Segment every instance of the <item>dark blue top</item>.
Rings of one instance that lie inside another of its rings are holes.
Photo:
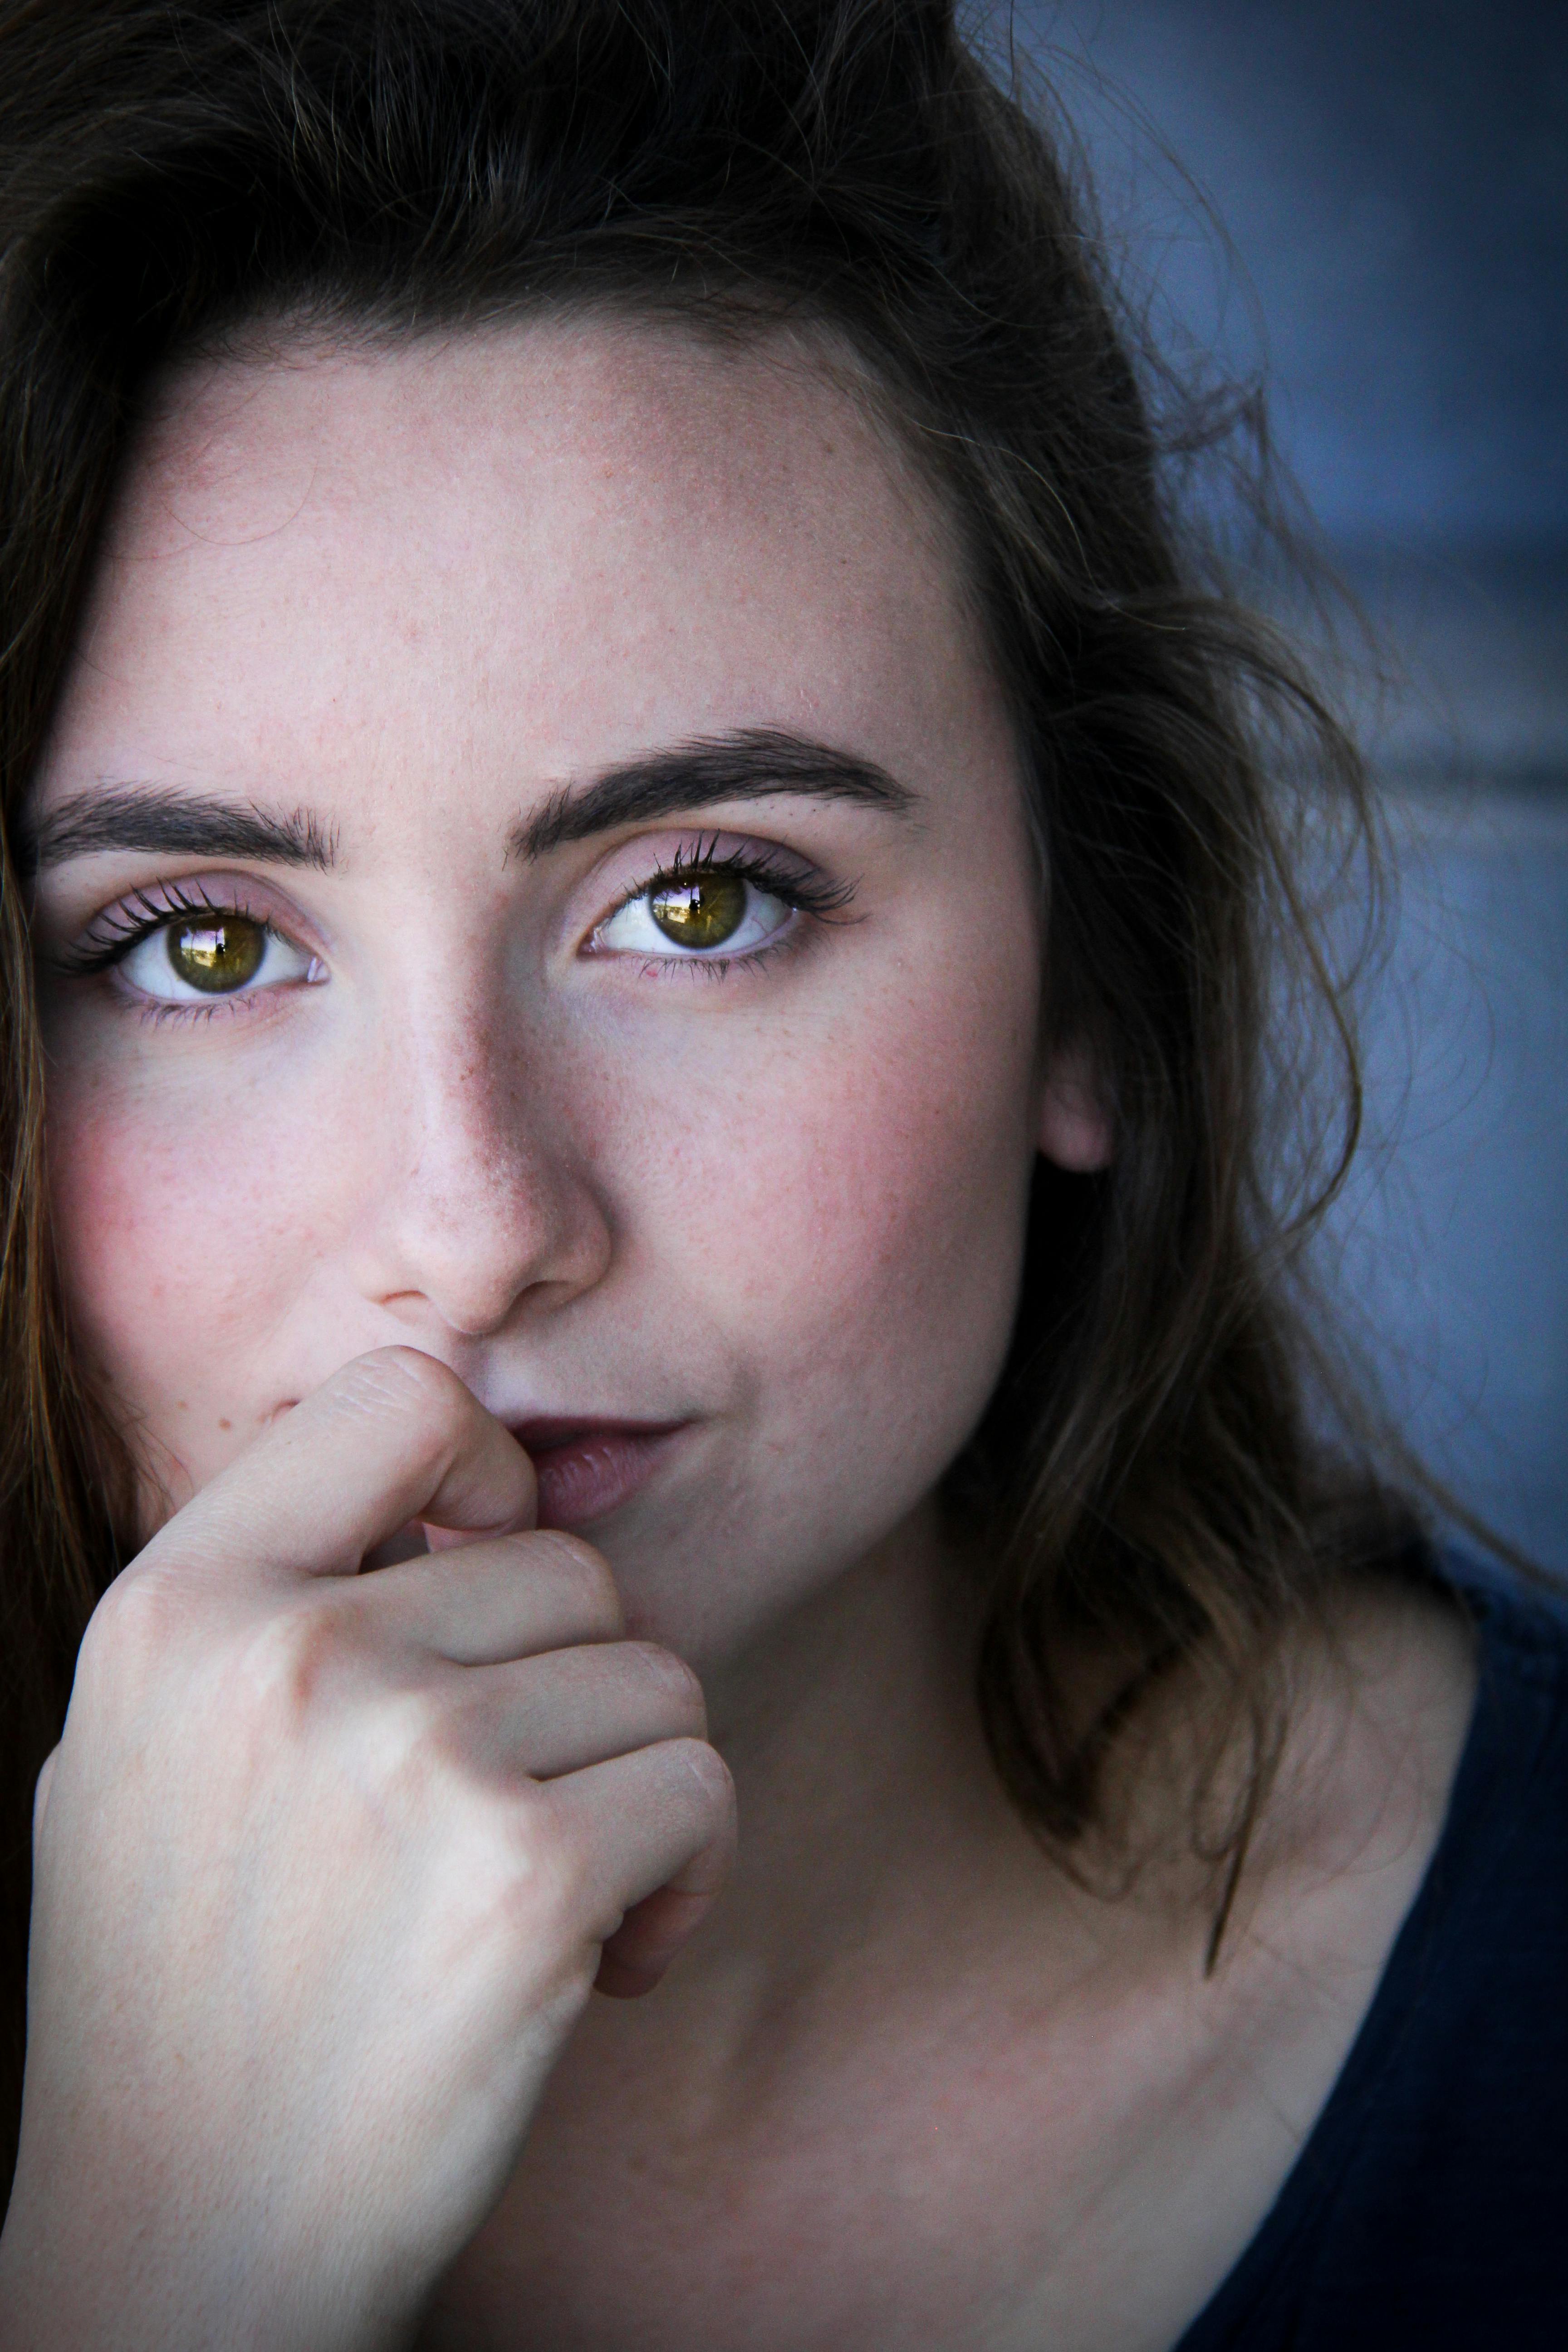
[[[1178,2344],[1182,2352],[1568,2352],[1568,1606],[1472,1562],[1445,1554],[1440,1571],[1476,1620],[1479,1688],[1439,1843],[1342,2071],[1274,2206],[1237,2265]]]

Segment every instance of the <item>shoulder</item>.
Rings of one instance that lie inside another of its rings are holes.
[[[1568,1592],[1454,1551],[1436,1556],[1434,1583],[1465,1613],[1475,1654],[1475,1697],[1438,1845],[1424,1892],[1425,1933],[1456,1946],[1446,1978],[1449,2000],[1479,2002],[1508,2029],[1492,1994],[1545,1964],[1556,2031],[1568,2030]]]
[[[1450,1552],[1435,1557],[1428,1594],[1395,1646],[1410,1660],[1409,1629],[1429,1607],[1468,1628],[1472,1696],[1436,1837],[1359,2034],[1271,2221],[1190,2349],[1283,2345],[1351,2352],[1407,2343],[1471,2346],[1505,2334],[1512,2352],[1543,2352],[1559,2343],[1568,2298],[1561,2259],[1562,2219],[1568,2192],[1568,1601],[1494,1567]],[[1416,1645],[1439,1659],[1443,1644],[1426,1633]]]
[[[1568,1593],[1531,1583],[1494,1566],[1450,1553],[1438,1560],[1439,1573],[1474,1625],[1477,1691],[1471,1722],[1416,1926],[1423,1947],[1443,1958],[1442,1975],[1426,1988],[1424,2007],[1436,2024],[1447,2014],[1477,2049],[1555,2051],[1562,2063],[1551,2088],[1568,2126]],[[1568,2187],[1567,2139],[1556,2157],[1558,2188]]]
[[[1568,1603],[1496,1570],[1449,1556],[1439,1568],[1476,1626],[1475,1708],[1441,1839],[1394,1954],[1362,2066],[1365,2117],[1346,2165],[1319,2294],[1343,2342],[1374,2281],[1384,2282],[1380,2303],[1429,2342],[1480,2341],[1501,2325],[1517,2352],[1559,2341],[1567,2302],[1560,2251],[1568,2179]]]
[[[1397,2052],[1413,2082],[1445,2037],[1447,2093],[1434,2082],[1430,2095],[1450,2101],[1472,2073],[1460,2050],[1521,2048],[1532,2032],[1563,2049],[1568,2030],[1568,1594],[1454,1551],[1434,1553],[1422,1578],[1373,1593],[1350,1620],[1339,1650],[1332,1697],[1310,1709],[1297,1762],[1297,1784],[1329,1799],[1311,1835],[1316,1858],[1339,1872],[1363,1875],[1366,1861],[1406,1840],[1410,1897],[1383,1980],[1384,1992],[1408,1994]]]
[[[1475,1627],[1489,1677],[1520,1678],[1556,1694],[1559,1706],[1568,1696],[1568,1584],[1543,1577],[1529,1580],[1505,1565],[1450,1547],[1433,1552],[1429,1575],[1430,1589],[1450,1597]]]

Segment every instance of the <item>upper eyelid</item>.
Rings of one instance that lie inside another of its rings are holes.
[[[108,951],[78,958],[73,968],[80,978],[101,977],[127,1003],[159,1020],[190,1016],[207,1020],[219,1013],[263,1004],[281,988],[328,975],[325,964],[313,950],[270,920],[216,898],[200,903],[216,917],[237,914],[255,925],[305,964],[305,971],[287,977],[278,976],[256,989],[247,982],[229,992],[209,996],[195,991],[190,996],[170,995],[144,986],[132,975],[139,954],[165,929],[179,922],[182,912],[195,913],[194,903],[184,909],[150,909],[149,919],[132,926]]]
[[[698,832],[648,859],[632,878],[616,887],[613,898],[589,928],[600,929],[612,916],[646,895],[658,884],[706,866],[742,871],[764,889],[773,882],[783,891],[795,889],[847,905],[855,894],[856,885],[847,879],[834,881],[803,853],[780,843],[730,834]],[[637,845],[626,843],[615,856]]]
[[[193,877],[195,887],[186,895],[180,881],[137,887],[97,911],[87,926],[88,930],[125,912],[131,915],[133,926],[144,922],[153,925],[194,912],[230,913],[249,916],[248,894],[243,891],[208,892],[203,887],[205,877]]]
[[[624,895],[634,897],[677,869],[711,864],[766,863],[776,858],[805,875],[813,871],[810,859],[784,845],[762,838],[700,830],[674,837],[674,846],[649,852],[643,861],[641,880],[632,884]],[[624,844],[616,855],[635,851],[643,845],[634,842]]]
[[[75,941],[86,945],[109,945],[108,932],[128,946],[141,935],[189,913],[231,914],[261,924],[300,947],[315,947],[314,926],[293,905],[279,904],[275,892],[255,877],[231,873],[199,873],[159,878],[131,887],[98,908],[75,930]]]
[[[151,932],[196,908],[236,914],[263,924],[289,943],[331,961],[331,944],[316,924],[265,878],[229,867],[157,877],[122,891],[77,924],[48,959],[68,971],[89,962],[101,969],[103,949],[114,948],[117,961]],[[698,826],[686,833],[670,826],[654,842],[624,841],[601,864],[644,853],[636,869],[604,900],[581,937],[590,938],[621,910],[668,877],[703,864],[734,867],[754,876],[757,887],[805,891],[819,903],[806,911],[830,916],[856,896],[856,883],[826,875],[806,853],[776,840]]]

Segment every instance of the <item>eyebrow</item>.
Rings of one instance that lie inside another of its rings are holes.
[[[785,794],[844,800],[904,815],[918,800],[913,791],[874,763],[784,730],[758,729],[690,740],[617,764],[582,787],[563,786],[509,837],[508,855],[531,862],[559,847],[611,829],[725,802]],[[23,834],[17,847],[25,877],[83,855],[119,850],[225,857],[331,870],[335,861],[336,837],[307,809],[281,817],[261,808],[159,787],[121,784],[70,796]]]
[[[329,870],[335,861],[336,840],[310,812],[301,809],[283,817],[251,804],[240,804],[160,787],[119,785],[71,796],[23,833],[18,847],[25,876],[79,856],[115,849],[237,858]]]
[[[640,824],[721,802],[791,794],[851,802],[902,815],[911,810],[919,796],[876,764],[787,731],[756,728],[721,736],[699,738],[618,764],[583,787],[564,786],[552,795],[534,816],[513,831],[508,855],[532,861],[568,843],[577,842],[624,824]]]

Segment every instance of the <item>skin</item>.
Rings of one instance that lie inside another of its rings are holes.
[[[69,1312],[106,1411],[135,1445],[145,1552],[96,1618],[42,1816],[24,2158],[0,2255],[37,2343],[226,2340],[548,2346],[1168,2344],[1257,2227],[1343,2055],[1435,1838],[1470,1696],[1464,1641],[1436,1611],[1369,1599],[1340,1631],[1348,1675],[1304,1655],[1298,1731],[1226,1967],[1204,1980],[1202,1888],[1176,1857],[1112,1906],[1047,1867],[994,1786],[968,1693],[969,1637],[931,1495],[982,1412],[1007,1349],[1035,1155],[1086,1171],[1111,1148],[1088,1068],[1041,1045],[1039,898],[1005,709],[967,614],[941,520],[854,391],[797,348],[726,356],[646,329],[538,324],[395,352],[259,353],[170,383],[129,466],[32,812],[35,824],[127,782],[315,818],[332,867],[99,848],[46,866],[37,885],[55,1208]],[[894,780],[902,806],[777,791],[522,853],[518,830],[620,761],[759,728],[813,740]],[[60,977],[58,962],[130,893],[196,883],[298,943],[292,977],[200,1017],[153,1013],[112,976]],[[717,974],[616,946],[615,912],[669,862],[738,852],[851,895]],[[572,1539],[532,1532],[532,1474],[509,1428],[577,1417],[676,1426],[640,1487]],[[685,1948],[655,2000],[585,2005],[589,1984],[640,1991]],[[728,1766],[746,1827],[733,1879],[709,1916],[731,1845]],[[352,1572],[411,1548],[425,1525],[443,1557]],[[1179,1751],[1179,1704],[1149,1754]]]

